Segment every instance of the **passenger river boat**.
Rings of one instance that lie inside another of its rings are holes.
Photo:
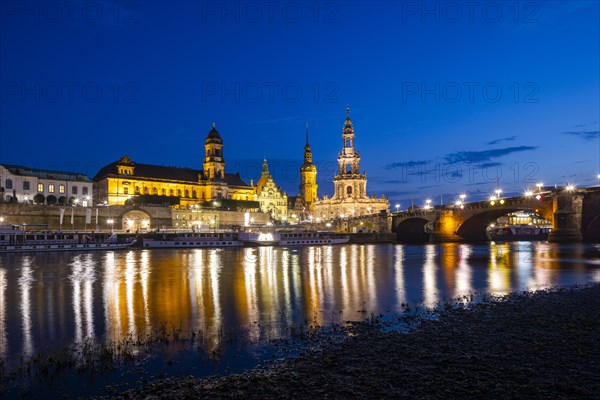
[[[238,247],[244,245],[237,240],[237,233],[233,232],[193,232],[191,233],[182,233],[173,235],[165,234],[156,234],[142,239],[142,248],[195,248],[218,247]]]
[[[549,234],[553,226],[546,220],[531,212],[516,212],[503,217],[498,218],[496,222],[489,225],[486,230],[486,234],[489,240],[498,241],[532,241],[547,240]]]
[[[266,246],[270,245],[289,246],[300,246],[323,245],[343,244],[349,242],[349,236],[332,232],[326,232],[302,230],[283,231],[254,229],[249,229],[238,234],[238,240],[249,245],[257,245]]]
[[[84,251],[95,250],[116,250],[128,248],[135,244],[135,239],[129,238],[121,240],[117,234],[101,233],[89,233],[67,232],[44,230],[37,231],[24,229],[14,226],[0,227],[0,253],[37,252],[62,251],[75,251],[80,250]]]
[[[301,230],[289,231],[270,229],[251,228],[238,232],[196,232],[172,234],[155,234],[144,237],[142,243],[142,248],[195,248],[220,247],[261,246],[300,246],[341,244],[349,242],[349,236],[328,232],[307,231]]]

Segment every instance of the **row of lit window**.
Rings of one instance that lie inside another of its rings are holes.
[[[185,197],[188,198],[190,197],[190,191],[186,189],[183,193],[181,189],[177,189],[177,196],[181,197],[185,192]],[[136,185],[134,193],[136,195],[141,195],[141,189]],[[148,187],[144,187],[143,192],[144,196],[150,194],[150,190]],[[167,190],[163,187],[160,192],[162,196],[167,196]],[[157,196],[159,192],[157,188],[152,188],[152,194]],[[129,194],[129,187],[123,187],[123,194]],[[169,196],[175,196],[175,190],[170,188],[169,192]],[[197,193],[194,189],[192,192],[192,198],[197,198]]]
[[[6,179],[5,184],[5,189],[13,189],[13,181],[10,179]],[[48,184],[48,193],[55,193],[56,189],[56,184]],[[30,181],[23,181],[22,186],[23,184],[23,190],[27,191],[30,190]],[[66,192],[65,185],[60,184],[58,187],[58,193],[64,194]],[[37,188],[38,193],[44,193],[44,184],[38,183]],[[74,195],[78,194],[78,186],[71,186],[71,191]],[[83,186],[82,190],[82,194],[87,196],[88,192],[88,187]]]

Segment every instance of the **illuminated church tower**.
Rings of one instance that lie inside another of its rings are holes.
[[[306,144],[304,148],[304,161],[300,169],[300,195],[302,202],[306,208],[306,211],[312,212],[314,208],[314,204],[317,199],[317,190],[318,186],[316,181],[317,169],[313,163],[311,149],[308,140],[308,122],[306,128]]]
[[[314,205],[314,216],[324,221],[356,217],[364,215],[386,212],[389,208],[389,200],[384,196],[378,198],[373,195],[369,196],[366,189],[367,180],[365,172],[360,173],[360,154],[355,148],[355,136],[354,127],[350,115],[350,110],[347,106],[346,117],[342,131],[342,151],[338,155],[338,170],[333,180],[335,192],[331,198],[327,196],[317,200]]]
[[[340,200],[347,198],[358,199],[366,197],[366,173],[360,174],[359,166],[360,160],[359,152],[354,149],[354,128],[350,116],[350,110],[348,106],[346,112],[347,116],[342,133],[343,144],[342,153],[338,154],[338,173],[334,178],[334,185],[335,189],[334,198]]]
[[[215,123],[213,122],[212,130],[209,132],[205,142],[205,156],[203,166],[205,179],[214,180],[214,179],[221,180],[225,179],[225,163],[223,155],[223,142],[219,133],[216,129]]]

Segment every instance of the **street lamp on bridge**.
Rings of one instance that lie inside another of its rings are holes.
[[[430,199],[426,199],[425,202],[426,203],[424,208],[427,210],[429,210],[431,207],[432,200]]]

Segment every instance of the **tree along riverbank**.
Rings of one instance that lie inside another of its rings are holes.
[[[469,309],[446,307],[436,320],[422,319],[419,328],[407,333],[386,330],[379,321],[350,324],[344,328],[350,337],[340,344],[308,351],[283,363],[241,374],[202,379],[192,378],[166,379],[140,383],[138,387],[123,393],[111,393],[109,398],[242,398],[249,399],[310,398],[511,398],[599,398],[600,382],[600,284],[581,288],[570,288],[515,294],[499,299],[475,305]]]

